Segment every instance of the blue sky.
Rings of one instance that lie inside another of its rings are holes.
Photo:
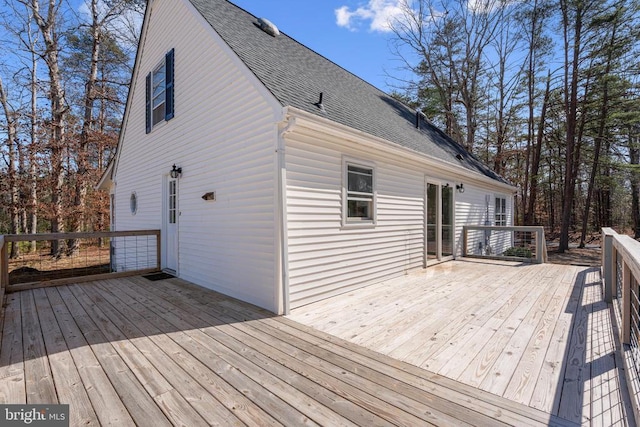
[[[270,20],[283,32],[387,93],[400,83],[389,75],[396,77],[404,76],[406,73],[398,69],[401,64],[392,54],[389,43],[392,37],[386,26],[389,17],[397,11],[398,0],[371,0],[367,1],[349,0],[323,0],[317,1],[283,0],[230,0],[254,15]]]

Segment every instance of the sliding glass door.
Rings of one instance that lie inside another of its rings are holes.
[[[455,231],[453,189],[448,183],[443,183],[435,181],[427,180],[426,185],[425,240],[425,256],[427,265],[446,260],[452,258],[454,249],[454,235]]]

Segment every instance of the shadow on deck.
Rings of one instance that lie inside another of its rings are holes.
[[[70,405],[71,425],[115,424],[120,425],[317,425],[572,425],[549,414],[460,383],[315,330],[284,317],[275,317],[265,311],[177,279],[150,282],[140,276],[22,291],[8,294],[0,350],[0,403],[66,403]]]

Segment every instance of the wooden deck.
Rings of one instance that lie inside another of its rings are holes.
[[[190,427],[204,425],[331,425],[486,425],[573,425],[552,415],[433,373],[316,330],[284,317],[277,317],[251,306],[176,279],[152,282],[139,276],[18,292],[7,295],[0,351],[0,403],[66,403],[70,405],[71,425],[137,425],[146,426],[183,425]]]
[[[296,309],[288,318],[472,387],[583,425],[606,426],[634,425],[621,369],[622,363],[616,357],[611,310],[603,300],[599,268],[545,264],[539,265],[466,260],[446,263],[412,274]]]

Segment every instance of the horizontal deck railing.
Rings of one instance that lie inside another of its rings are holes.
[[[620,341],[623,345],[621,354],[625,367],[624,371],[633,407],[635,419],[640,421],[640,284],[640,243],[629,236],[620,235],[610,228],[602,228],[602,268],[603,282],[605,301],[612,303]]]
[[[160,257],[161,239],[159,230],[133,230],[129,231],[74,233],[56,233],[0,235],[0,292],[9,292],[38,287],[59,285],[90,280],[96,280],[155,272],[160,270]]]
[[[463,256],[504,260],[523,261],[538,263],[547,263],[547,251],[544,228],[540,226],[479,226],[469,225],[463,227]]]

